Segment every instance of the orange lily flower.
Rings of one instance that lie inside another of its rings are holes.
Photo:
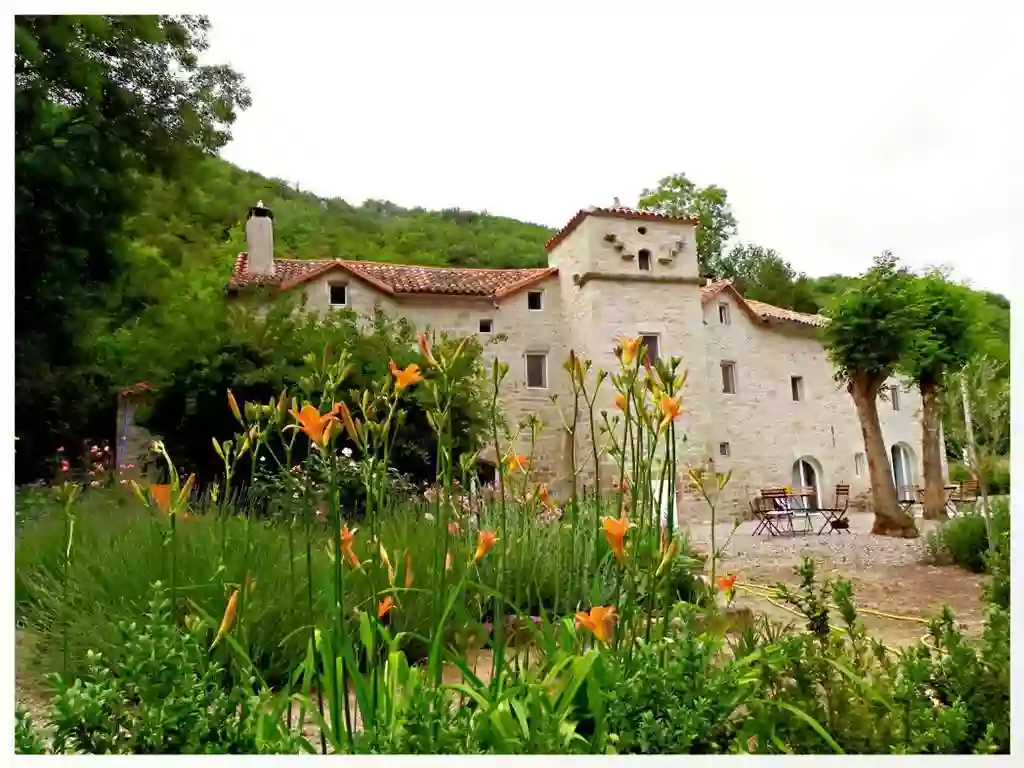
[[[734,591],[737,578],[736,574],[729,574],[726,576],[722,577],[717,580],[717,583],[720,589],[728,593]]]
[[[608,517],[603,517],[602,521],[605,535],[611,549],[616,558],[621,562],[625,555],[624,544],[624,538],[630,526],[630,523],[624,513],[620,519]]]
[[[631,366],[637,357],[638,351],[642,341],[642,337],[629,338],[624,336],[620,338],[620,358],[623,365],[627,367]]]
[[[606,643],[611,639],[617,617],[614,606],[593,606],[589,613],[581,611],[576,613],[575,619],[577,627],[581,626],[587,629],[602,643]]]
[[[426,361],[433,367],[439,367],[438,362],[432,353],[424,332],[420,332],[418,336],[418,341],[421,354]]]
[[[516,454],[511,454],[506,460],[506,467],[508,472],[511,473],[517,471],[526,471],[528,464],[528,459],[524,456]]]
[[[394,599],[391,595],[387,595],[380,603],[377,608],[377,615],[378,619],[383,619],[396,603]]]
[[[155,484],[148,487],[150,496],[160,509],[169,512],[171,505],[171,486],[168,484]]]
[[[419,368],[418,364],[412,363],[404,369],[399,369],[392,359],[389,363],[390,373],[395,377],[396,383],[396,390],[400,392],[404,388],[424,381]]]
[[[474,557],[474,562],[479,562],[493,547],[496,541],[496,532],[492,531],[481,531],[478,536],[478,542]]]
[[[602,521],[605,535],[611,549],[616,558],[621,561],[625,557],[624,542],[624,538],[631,525],[624,513],[621,518],[617,519],[610,517],[603,517]]]
[[[359,567],[361,563],[359,559],[354,552],[353,547],[355,535],[355,531],[350,531],[347,526],[343,526],[341,533],[341,548],[343,556],[354,567]]]
[[[211,650],[230,629],[234,621],[237,612],[239,597],[239,590],[235,590],[229,600],[216,637],[211,647]]]
[[[330,437],[329,427],[336,419],[333,410],[321,416],[317,408],[307,402],[299,412],[290,409],[291,415],[299,422],[298,426],[309,438],[315,444],[324,448]]]
[[[555,506],[554,500],[550,496],[547,484],[541,484],[538,489],[538,496],[541,502],[546,508],[551,509]]]
[[[627,397],[623,394],[618,394],[615,398],[615,405],[618,410],[625,412],[627,405]]]
[[[662,419],[659,425],[659,431],[667,427],[669,423],[678,417],[681,411],[681,402],[682,396],[671,397],[664,393],[660,398],[659,405],[662,415]]]

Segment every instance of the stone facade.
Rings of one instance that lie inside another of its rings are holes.
[[[679,356],[688,374],[684,395],[685,411],[678,422],[680,466],[712,460],[717,471],[734,473],[725,495],[739,505],[765,485],[803,485],[810,472],[823,500],[829,500],[837,483],[850,483],[853,496],[868,489],[867,465],[858,421],[850,395],[834,381],[834,371],[816,334],[825,319],[746,300],[725,281],[706,284],[698,278],[695,221],[615,208],[583,210],[548,242],[549,268],[529,270],[435,269],[339,260],[313,261],[273,260],[272,239],[260,238],[249,246],[271,251],[272,274],[250,273],[247,254],[240,254],[229,290],[239,290],[252,283],[304,291],[307,306],[323,313],[343,308],[369,315],[376,306],[393,316],[404,316],[421,329],[482,338],[507,337],[486,351],[510,366],[502,401],[510,425],[532,412],[546,424],[535,454],[534,470],[557,490],[566,488],[569,444],[556,408],[570,408],[571,394],[562,364],[571,350],[594,363],[594,369],[619,370],[614,350],[620,336],[655,335],[660,357]],[[879,402],[880,417],[887,447],[898,446],[897,463],[907,465],[903,481],[909,486],[920,479],[920,393],[899,387],[897,411],[889,401]],[[594,482],[589,437],[582,429],[576,453],[583,483]],[[544,387],[527,387],[527,356],[540,354],[547,360]],[[596,406],[614,412],[614,388],[606,381]],[[733,392],[724,392],[722,363],[732,363]],[[699,514],[692,501],[681,494],[682,515]],[[610,462],[602,477],[614,476]],[[265,263],[269,254],[261,253],[255,261]]]

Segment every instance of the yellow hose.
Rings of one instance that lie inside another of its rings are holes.
[[[738,582],[736,586],[741,587],[753,593],[779,607],[783,607],[770,599],[781,595],[776,587],[769,587],[747,582],[742,583]],[[928,620],[919,617],[907,616],[903,616],[887,613],[864,607],[858,606],[857,612],[888,619],[915,622],[923,624],[929,624]],[[837,606],[829,602],[828,607],[837,611]]]

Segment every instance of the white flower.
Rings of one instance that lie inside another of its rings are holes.
[[[297,499],[299,498],[299,494],[300,493],[296,492],[294,493],[293,494],[293,499]]]
[[[342,450],[342,455],[346,457],[346,458],[350,458],[352,455],[352,449],[346,446]]]
[[[430,513],[429,512],[424,514],[424,518],[428,521],[432,521],[434,520],[434,516]]]
[[[263,462],[267,461],[266,460],[266,456],[265,455],[261,455],[260,457],[260,461]]]

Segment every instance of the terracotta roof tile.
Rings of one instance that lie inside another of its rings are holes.
[[[500,298],[557,273],[557,268],[493,269],[430,267],[366,261],[340,260],[301,260],[275,259],[275,274],[266,276],[248,274],[247,269],[248,255],[244,252],[238,255],[228,289],[235,290],[252,285],[267,285],[286,290],[333,270],[346,272],[371,284],[386,294],[402,296],[413,295],[451,295]]]
[[[589,216],[600,216],[641,219],[683,223],[696,225],[699,221],[694,217],[676,217],[663,214],[620,207],[610,208],[591,207],[579,211],[573,218],[546,243],[545,250],[549,252],[553,249],[581,224],[583,220]]]
[[[701,288],[701,300],[703,305],[724,291],[732,295],[749,315],[763,322],[776,321],[792,322],[802,325],[819,327],[825,325],[828,319],[823,316],[797,312],[758,301],[747,299],[740,294],[732,284],[730,279],[715,281]]]

